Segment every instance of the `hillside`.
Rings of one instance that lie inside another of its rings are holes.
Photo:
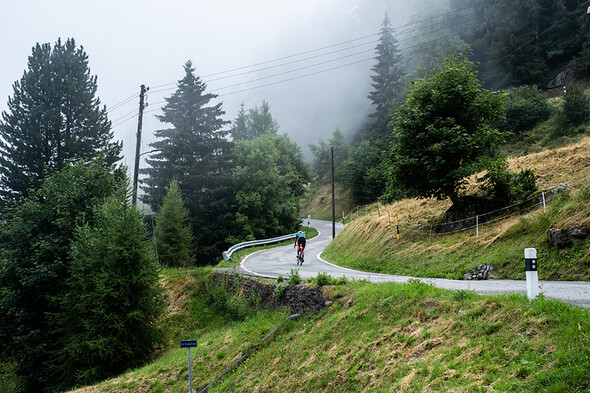
[[[208,270],[165,270],[162,279],[166,287],[169,301],[168,313],[161,323],[167,339],[153,363],[97,385],[76,390],[77,393],[152,392],[185,392],[188,385],[187,350],[178,348],[180,339],[198,339],[198,347],[193,349],[193,389],[200,391],[275,328],[281,325],[275,336],[251,354],[250,358],[212,387],[208,392],[474,392],[580,392],[590,390],[590,311],[543,298],[531,303],[522,296],[479,296],[468,291],[452,292],[437,289],[421,283],[368,285],[363,282],[346,283],[323,289],[325,296],[334,303],[317,314],[305,314],[292,322],[283,323],[290,313],[288,309],[267,309],[255,295],[245,300],[246,286],[239,287],[230,293],[211,283]]]
[[[590,182],[590,138],[586,137],[570,145],[509,159],[509,169],[514,172],[526,168],[534,169],[540,189],[545,190],[564,183],[570,187],[571,192],[551,200],[545,214],[541,206],[531,210],[521,210],[507,219],[454,234],[440,234],[432,227],[438,224],[451,203],[447,200],[440,201],[431,199],[406,199],[386,206],[374,205],[360,218],[349,223],[327,250],[325,256],[335,263],[360,270],[419,276],[461,278],[466,271],[480,264],[489,264],[495,267],[495,276],[499,278],[524,279],[523,248],[533,247],[538,248],[541,268],[539,272],[540,279],[565,280],[590,280],[590,254],[587,240],[567,249],[559,250],[548,245],[545,231],[551,227],[566,228],[577,227],[590,229],[590,209],[587,195]],[[399,218],[400,240],[396,239],[395,214]],[[476,180],[473,175],[471,185]]]

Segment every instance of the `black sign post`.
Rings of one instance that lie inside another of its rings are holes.
[[[188,360],[189,382],[189,393],[193,393],[192,386],[192,377],[191,356],[191,348],[193,347],[197,347],[197,340],[184,340],[180,341],[180,348],[187,348],[188,350]]]

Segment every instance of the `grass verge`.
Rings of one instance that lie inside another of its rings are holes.
[[[353,282],[324,289],[334,304],[317,315],[308,315],[285,325],[270,341],[263,345],[239,368],[213,387],[209,392],[425,392],[586,392],[590,387],[590,311],[543,298],[530,302],[520,295],[480,296],[468,291],[453,292],[441,290],[415,280],[407,284]],[[198,392],[286,318],[288,312],[265,310],[233,294],[222,293],[207,284],[207,270],[171,270],[163,273],[171,300],[171,312],[162,323],[170,339],[154,363],[98,385],[81,389],[76,392],[185,392],[188,384],[187,352],[178,348],[178,339],[198,339],[200,344],[193,352],[193,386]]]

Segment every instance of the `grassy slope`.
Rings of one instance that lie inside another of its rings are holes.
[[[301,208],[301,213],[305,218],[309,213],[313,219],[332,220],[332,206],[331,183],[325,182],[318,185],[311,185],[308,190],[308,196]],[[355,206],[349,191],[340,184],[335,184],[335,210],[337,219],[342,216],[342,212],[347,214],[356,207]]]
[[[210,392],[473,392],[581,392],[590,390],[590,311],[543,299],[530,303],[523,296],[478,296],[469,291],[455,292],[443,291],[421,283],[368,285],[361,281],[325,289],[334,304],[316,316],[305,316],[284,326],[273,339],[264,345],[236,370],[212,388]],[[193,387],[198,391],[208,384],[287,317],[287,311],[272,311],[248,307],[242,298],[222,295],[217,288],[207,288],[205,270],[169,270],[163,275],[170,301],[169,312],[162,322],[170,339],[162,349],[154,363],[94,386],[80,389],[75,392],[186,392],[188,383],[187,352],[177,347],[180,339],[198,339],[200,344],[193,352]]]
[[[535,170],[540,188],[549,188],[561,183],[567,183],[572,189],[572,197],[553,202],[546,215],[541,208],[526,214],[481,227],[477,239],[475,229],[451,235],[432,235],[429,229],[431,225],[437,223],[450,205],[450,201],[422,200],[403,200],[388,206],[381,206],[349,224],[328,248],[324,255],[330,260],[341,265],[362,270],[408,275],[455,278],[461,278],[465,271],[486,262],[497,268],[496,278],[524,279],[523,249],[529,247],[537,248],[540,260],[539,278],[545,280],[590,280],[590,241],[583,242],[570,249],[558,250],[551,248],[546,241],[546,230],[553,226],[564,228],[575,226],[590,229],[590,199],[579,191],[590,184],[590,138],[586,137],[568,146],[509,159],[510,170],[517,171],[528,167]],[[398,241],[395,236],[395,225],[389,225],[388,211],[391,217],[398,213],[401,235]]]

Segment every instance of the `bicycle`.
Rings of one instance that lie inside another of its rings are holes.
[[[297,265],[302,265],[304,261],[304,250],[303,245],[299,245],[297,251]]]

